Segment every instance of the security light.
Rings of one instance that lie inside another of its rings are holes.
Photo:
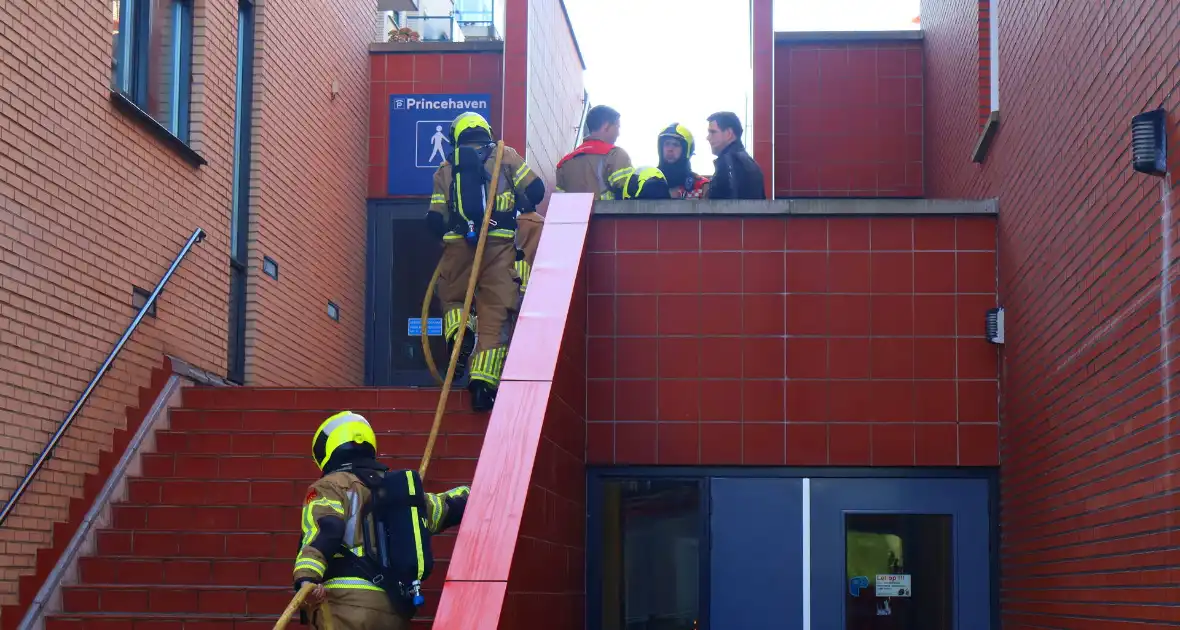
[[[1132,136],[1132,153],[1133,169],[1138,172],[1159,176],[1165,175],[1167,171],[1167,139],[1166,126],[1167,118],[1166,111],[1162,108],[1142,113],[1133,117],[1131,122]]]

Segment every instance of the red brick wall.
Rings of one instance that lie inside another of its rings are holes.
[[[491,104],[492,124],[498,134],[503,127],[502,86],[503,54],[499,52],[398,53],[372,52],[369,59],[371,88],[368,175],[368,197],[387,197],[389,141],[388,136],[390,104],[390,95],[402,93],[488,93],[492,95]]]
[[[555,185],[556,163],[575,146],[574,139],[583,109],[583,67],[561,2],[550,0],[531,0],[529,4],[529,27],[528,54],[530,59],[527,98],[527,162],[545,180],[547,188],[551,190]]]
[[[979,119],[981,127],[985,124],[991,112],[991,29],[990,24],[991,0],[978,0],[978,87]]]
[[[984,312],[995,304],[995,224],[993,218],[672,218],[594,218],[588,252],[588,461],[595,464],[814,465],[995,465],[997,461],[997,351],[983,339]]]
[[[930,198],[980,198],[993,195],[989,185],[995,178],[992,159],[979,166],[971,163],[971,155],[981,132],[981,116],[985,100],[990,110],[990,74],[986,84],[980,73],[982,65],[981,55],[985,40],[980,33],[981,19],[980,0],[925,0],[922,6],[922,25],[927,56],[925,72],[926,100],[926,192]]]
[[[921,197],[924,193],[923,121],[924,117],[923,54],[921,41],[837,41],[779,41],[775,47],[775,197]]]
[[[1010,317],[1003,355],[1004,399],[1001,445],[1004,627],[1008,630],[1040,628],[1085,629],[1101,626],[1160,627],[1177,623],[1175,590],[1153,587],[1170,583],[1157,569],[1176,566],[1175,476],[1179,468],[1175,393],[1180,390],[1175,374],[1177,327],[1174,207],[1180,196],[1174,182],[1131,172],[1129,120],[1134,114],[1163,105],[1171,113],[1171,155],[1180,154],[1180,69],[1176,65],[1175,25],[1180,22],[1180,3],[1164,0],[1117,4],[1097,12],[1085,3],[1013,0],[999,2],[1001,124],[983,167],[969,162],[978,131],[977,0],[926,0],[920,10],[927,35],[931,165],[930,192],[939,195],[999,198],[1000,293]],[[1162,202],[1170,188],[1172,211]]]
[[[84,475],[95,471],[99,450],[112,448],[112,433],[126,423],[125,409],[138,404],[137,392],[167,352],[220,375],[226,368],[229,225],[236,59],[236,3],[197,3],[191,146],[209,162],[196,170],[110,103],[111,4],[67,0],[0,4],[0,22],[21,35],[0,37],[0,280],[0,410],[0,462],[0,496],[7,497],[133,316],[131,286],[153,287],[194,227],[204,227],[209,237],[193,251],[160,299],[157,319],[146,319],[20,506],[0,530],[0,604],[13,604],[18,576],[32,572],[35,549],[48,544],[51,523],[66,518],[69,498],[79,496]],[[295,39],[280,25],[272,38],[260,6],[255,122],[255,164],[253,265],[266,253],[280,260],[282,282],[267,287],[255,277],[252,376],[256,382],[291,382],[313,377],[329,382],[359,381],[362,358],[339,355],[355,352],[362,335],[364,105],[366,101],[364,43],[372,29],[371,6],[349,1],[347,10],[326,5],[307,8],[286,0],[267,3],[273,25],[296,13],[306,20]],[[345,319],[338,325],[324,316],[329,296],[343,307]],[[330,100],[331,80],[339,79],[342,94]],[[61,24],[73,25],[63,40]]]
[[[345,6],[324,4],[306,7],[298,0],[258,3],[255,84],[254,178],[252,182],[251,277],[247,332],[247,382],[253,385],[360,385],[363,381],[364,348],[366,189],[365,147],[368,130],[368,45],[374,29],[369,3],[352,0]],[[304,30],[295,38],[284,24],[294,15],[321,26]],[[279,262],[278,282],[259,272],[264,254]],[[327,302],[340,306],[340,322],[328,318]],[[236,19],[225,26],[232,34]],[[234,71],[232,56],[226,71]],[[340,92],[331,94],[334,81]]]

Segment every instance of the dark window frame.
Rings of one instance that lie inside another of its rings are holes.
[[[120,0],[118,19],[118,32],[113,41],[112,54],[111,99],[117,107],[143,124],[148,130],[176,150],[195,167],[205,164],[205,160],[189,146],[192,103],[193,57],[195,18],[195,0],[167,0],[168,19],[172,24],[170,55],[166,60],[153,57],[151,53],[151,29],[154,21],[152,12],[159,9],[155,0]],[[172,107],[165,121],[151,111],[149,88],[152,69],[163,62],[171,65],[169,90]]]
[[[593,576],[593,580],[586,580],[586,596],[587,630],[600,630],[603,626],[604,611],[600,605],[605,591],[601,573],[604,544],[600,533],[604,524],[602,511],[605,483],[637,480],[689,482],[697,482],[699,495],[698,514],[700,519],[698,573],[698,585],[699,630],[709,630],[709,613],[711,577],[710,557],[711,553],[711,480],[710,476],[665,474],[658,473],[647,475],[598,475],[591,473],[588,478],[588,505],[586,570],[588,578]]]
[[[603,542],[601,538],[603,493],[605,482],[624,480],[695,480],[701,482],[701,503],[705,511],[702,526],[702,558],[699,566],[701,586],[700,595],[701,622],[698,630],[710,630],[711,575],[712,517],[712,479],[717,477],[784,478],[890,478],[913,479],[938,478],[987,479],[989,486],[989,513],[992,520],[989,543],[990,549],[992,629],[999,630],[1001,623],[1000,591],[1002,572],[999,554],[1002,532],[1000,525],[1000,479],[998,467],[838,467],[692,466],[651,466],[631,465],[617,466],[587,465],[586,470],[586,533],[585,542],[586,630],[602,630],[602,566]]]

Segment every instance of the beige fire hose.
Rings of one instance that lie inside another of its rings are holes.
[[[463,306],[460,324],[445,379],[440,379],[428,346],[427,321],[430,300],[433,296],[441,265],[437,266],[428,287],[422,310],[422,341],[427,363],[432,373],[443,385],[432,426],[419,471],[420,476],[424,480],[441,425],[454,375],[461,346],[467,326],[468,316],[476,287],[497,190],[498,178],[493,178],[488,196]],[[316,585],[306,581],[292,599],[276,623],[273,630],[284,630],[307,596]],[[323,630],[333,630],[329,605],[326,600],[320,606],[324,621]],[[502,141],[497,144],[493,173],[499,173],[503,156],[504,146]]]
[[[442,387],[431,430],[421,462],[419,472],[420,477],[425,479],[426,474],[441,425],[463,341],[467,328],[467,324],[484,252],[491,217],[495,202],[499,177],[493,177],[489,190],[472,266],[461,312],[459,326]],[[427,342],[427,326],[426,317],[429,305],[439,273],[437,266],[424,301],[422,327],[422,340],[427,362],[434,373],[434,367]],[[497,143],[496,156],[492,173],[500,172],[504,148],[503,141]]]
[[[310,582],[304,582],[299,590],[292,599],[276,623],[273,630],[283,630],[288,624],[290,620],[299,609],[307,596],[317,585]],[[323,630],[333,630],[334,626],[329,603],[326,600],[319,605],[323,618]]]

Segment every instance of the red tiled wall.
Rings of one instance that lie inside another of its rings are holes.
[[[774,53],[773,6],[775,0],[750,0],[752,60],[753,106],[753,127],[750,139],[746,140],[747,145],[753,149],[753,157],[763,171],[767,197],[772,199],[776,175],[775,138],[775,95],[776,57]]]
[[[1001,438],[1003,623],[1006,630],[1165,627],[1180,623],[1175,589],[1156,587],[1174,582],[1178,540],[1176,475],[1180,468],[1176,394],[1180,389],[1175,370],[1180,326],[1177,321],[1175,253],[1180,251],[1174,220],[1178,198],[1175,156],[1170,180],[1131,172],[1129,120],[1134,114],[1163,105],[1170,113],[1170,156],[1180,155],[1180,68],[1176,64],[1175,24],[1180,24],[1180,3],[1170,0],[1115,3],[1098,12],[1088,3],[1059,3],[1046,0],[1002,0],[993,4],[999,12],[1001,125],[983,165],[969,161],[979,131],[978,0],[924,0],[921,9],[927,44],[927,72],[931,118],[929,187],[933,196],[997,198],[999,206],[1000,294],[1009,316],[1003,352],[1004,412]]]
[[[527,135],[527,162],[544,180],[549,191],[555,186],[556,163],[575,146],[575,131],[579,123],[583,109],[583,70],[567,20],[562,3],[551,0],[531,0],[529,10],[530,37],[528,56],[535,61],[529,64]]]
[[[775,197],[921,197],[924,193],[923,125],[924,109],[923,51],[921,41],[779,42],[775,49]]]
[[[527,130],[526,123],[528,99],[529,63],[528,51],[529,43],[529,0],[504,0],[505,8],[504,60],[503,69],[503,102],[505,114],[502,123],[504,141],[510,146],[519,148],[527,145]],[[533,60],[538,63],[544,63],[543,59]]]
[[[995,465],[997,461],[997,351],[983,339],[984,312],[995,304],[995,221],[991,218],[715,218],[594,218],[588,250],[588,455],[594,464],[815,465]]]
[[[368,188],[369,198],[386,197],[388,170],[389,141],[388,136],[390,95],[401,93],[488,93],[492,95],[491,110],[493,127],[503,128],[502,87],[503,55],[498,52],[426,53],[422,54],[373,52],[370,56],[371,87]]]
[[[529,489],[499,625],[500,630],[534,630],[541,619],[548,628],[582,628],[585,620],[585,546],[586,383],[586,274],[583,268],[575,285],[534,467],[532,483]]]

